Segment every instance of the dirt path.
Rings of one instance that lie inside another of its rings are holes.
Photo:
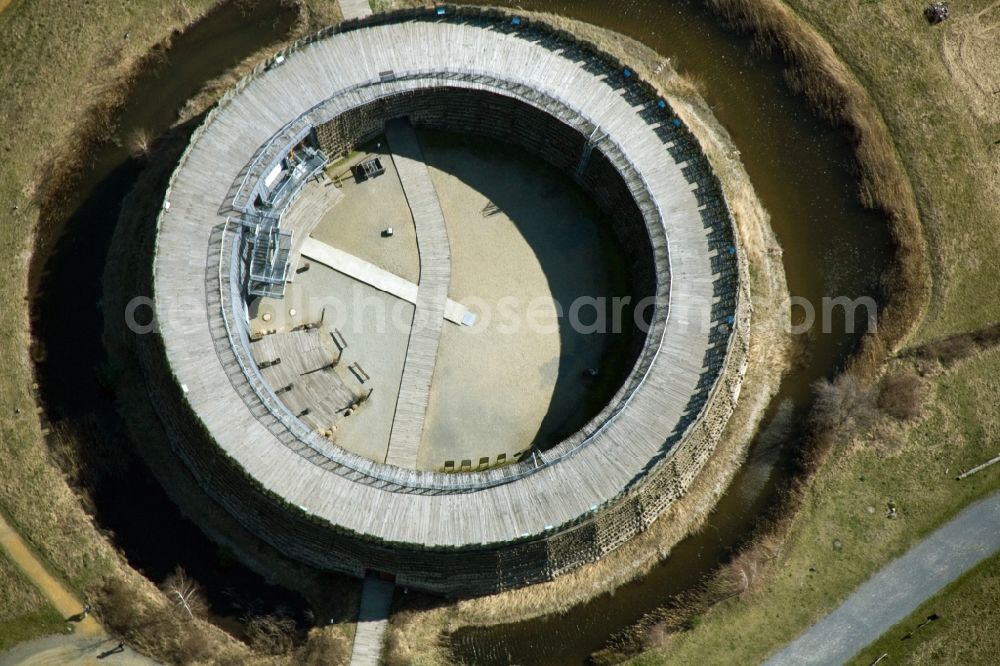
[[[12,0],[0,0],[0,12],[3,12],[10,4]]]
[[[885,566],[851,594],[846,601],[766,662],[767,666],[820,664],[828,665],[845,663],[948,584],[1000,549],[1000,493],[968,507],[897,559]]]
[[[84,605],[70,590],[48,572],[42,563],[16,531],[9,524],[4,517],[0,514],[0,545],[11,559],[25,575],[44,595],[52,605],[65,619],[81,613]],[[76,636],[104,637],[103,629],[91,615],[74,624]]]

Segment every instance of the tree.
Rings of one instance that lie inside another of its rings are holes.
[[[192,619],[203,614],[207,607],[200,585],[194,580],[190,578],[182,568],[178,566],[175,570],[163,583],[162,590],[180,614],[185,617]]]

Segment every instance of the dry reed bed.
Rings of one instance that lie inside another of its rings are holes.
[[[895,255],[886,281],[890,300],[882,305],[878,330],[865,336],[840,385],[866,388],[883,370],[886,359],[904,345],[918,328],[930,299],[931,283],[926,244],[913,189],[882,116],[866,90],[818,32],[779,0],[709,0],[711,6],[736,28],[752,33],[763,48],[779,50],[787,62],[786,79],[793,89],[805,94],[819,115],[849,131],[858,168],[861,204],[885,214],[895,243]],[[692,620],[720,601],[744,594],[765,584],[775,572],[770,566],[789,535],[806,498],[811,478],[821,469],[844,431],[831,415],[815,411],[812,433],[800,461],[800,473],[766,521],[757,529],[749,544],[701,585],[668,606],[647,615],[639,624],[622,633],[604,656],[612,661],[664,642],[670,633],[690,628]],[[858,392],[833,385],[827,391],[834,403],[849,402]]]
[[[829,404],[817,411],[812,438],[801,462],[802,472],[794,486],[787,492],[771,526],[759,531],[754,543],[717,572],[698,592],[653,615],[621,637],[619,644],[605,656],[616,658],[666,641],[670,633],[690,628],[693,615],[706,611],[715,602],[761,587],[777,573],[770,565],[792,531],[817,474],[828,462],[836,444],[844,440],[853,440],[870,426],[866,419],[849,418],[842,413],[843,406],[868,401],[861,411],[880,409],[900,422],[921,419],[928,386],[905,364],[893,363],[894,373],[884,377],[877,388],[871,384],[886,368],[886,359],[912,338],[922,321],[931,295],[931,275],[915,196],[885,123],[867,92],[818,33],[784,4],[775,0],[709,0],[734,25],[754,33],[764,47],[779,49],[789,64],[788,79],[794,88],[804,92],[822,115],[850,130],[861,181],[862,203],[887,215],[896,245],[896,255],[888,283],[890,298],[881,317],[879,332],[865,338],[846,375],[823,389]],[[996,325],[976,331],[956,335],[905,352],[905,357],[934,362],[947,368],[998,343]]]

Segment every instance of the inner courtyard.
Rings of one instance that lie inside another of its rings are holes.
[[[569,177],[539,159],[494,140],[422,128],[414,133],[445,220],[451,271],[443,324],[416,460],[418,470],[449,472],[481,470],[539,455],[580,428],[608,402],[627,374],[641,332],[622,247],[609,225],[614,224]],[[344,449],[378,462],[386,463],[422,270],[416,228],[389,140],[381,134],[327,167],[306,185],[286,213],[286,223],[294,232],[289,278],[282,298],[258,297],[249,301],[254,360],[283,403],[306,423]],[[359,166],[376,160],[384,172],[361,179]]]

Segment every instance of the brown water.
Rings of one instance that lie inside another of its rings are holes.
[[[704,97],[732,136],[784,250],[784,263],[790,291],[814,304],[819,312],[822,297],[871,296],[880,301],[879,281],[893,251],[885,220],[859,206],[851,151],[845,135],[813,116],[804,99],[791,93],[785,85],[782,62],[752,49],[750,37],[729,32],[701,3],[690,0],[564,1],[530,0],[516,4],[524,9],[555,12],[608,28],[640,40],[668,58],[681,73],[691,75],[704,84]],[[859,334],[844,331],[843,315],[831,319],[832,333],[809,336],[808,363],[786,378],[765,419],[763,433],[752,446],[749,459],[711,515],[704,530],[675,546],[668,559],[640,580],[555,617],[483,629],[467,628],[452,634],[449,643],[458,659],[474,664],[580,664],[622,630],[704,577],[749,535],[758,519],[775,505],[781,488],[793,472],[792,464],[802,442],[804,416],[812,401],[811,383],[835,374],[858,344]]]
[[[748,38],[726,32],[699,2],[651,0],[582,0],[573,2],[521,2],[526,8],[559,12],[625,33],[670,56],[681,71],[698,77],[718,118],[731,132],[785,251],[784,259],[790,290],[818,305],[822,296],[878,296],[879,276],[892,251],[884,221],[859,207],[847,139],[812,116],[804,101],[786,91],[779,62],[752,52]],[[142,170],[142,162],[130,157],[130,144],[138,132],[157,137],[171,126],[184,102],[207,82],[251,53],[284,36],[295,14],[267,1],[249,17],[230,6],[174,40],[163,65],[141,76],[124,110],[115,142],[102,149],[83,178],[68,216],[43,225],[32,271],[32,310],[41,397],[49,420],[87,434],[99,457],[121,457],[121,451],[105,444],[126,438],[113,396],[103,389],[106,354],[101,343],[100,279],[121,201]],[[857,333],[844,333],[841,316],[833,321],[835,334],[811,336],[809,363],[787,378],[767,417],[767,435],[754,444],[750,459],[712,515],[705,530],[677,546],[667,561],[641,580],[557,617],[482,630],[466,629],[450,637],[457,656],[471,663],[580,664],[609,638],[708,573],[750,532],[757,518],[774,505],[779,487],[788,478],[800,440],[802,416],[811,403],[810,383],[835,373],[858,343]],[[281,605],[304,611],[298,596],[266,584],[209,541],[172,505],[144,467],[131,459],[106,471],[99,459],[91,471],[96,521],[110,531],[133,565],[159,581],[179,564],[204,585],[216,614],[237,617],[252,608],[270,611]],[[171,537],[153,539],[148,517],[156,515],[157,534]]]

